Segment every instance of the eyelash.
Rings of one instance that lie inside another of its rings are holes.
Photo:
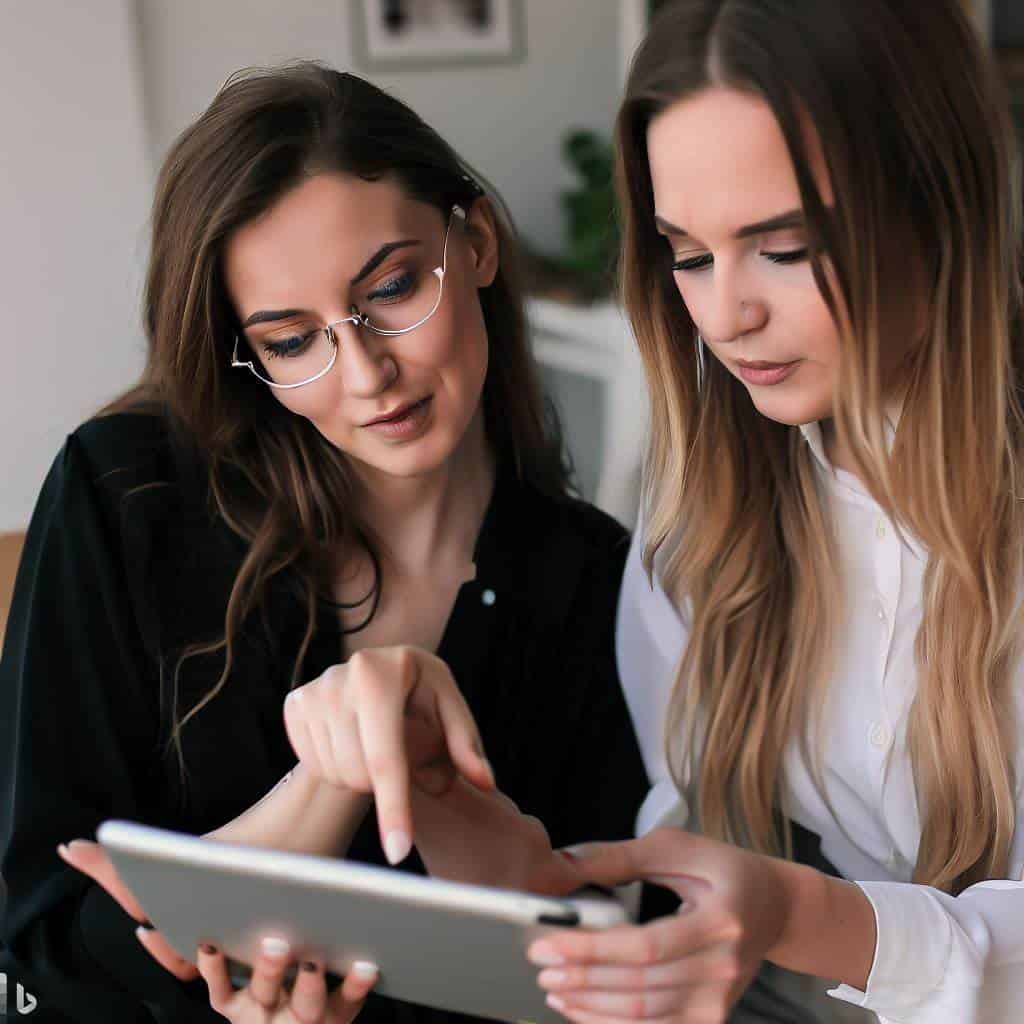
[[[698,271],[711,265],[713,261],[711,254],[702,254],[704,255],[679,260],[672,263],[672,272],[687,271]],[[785,252],[765,252],[761,254],[771,262],[779,264],[790,264],[800,262],[807,258],[808,252],[807,248]]]
[[[414,282],[412,273],[407,271],[391,279],[367,296],[368,300],[379,298],[386,300],[393,300],[402,298],[410,291]],[[268,358],[276,358],[285,357],[301,350],[305,341],[316,331],[301,335],[297,335],[274,342],[264,342],[263,347]]]
[[[406,271],[400,275],[389,280],[385,284],[368,295],[369,300],[377,298],[394,299],[404,296],[411,288],[413,281],[413,276],[410,272]]]

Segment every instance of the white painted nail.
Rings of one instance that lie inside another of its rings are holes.
[[[262,938],[261,947],[264,954],[271,957],[282,957],[286,956],[290,953],[291,948],[288,942],[278,937],[269,936]]]
[[[394,865],[405,859],[410,853],[412,846],[411,840],[407,833],[401,830],[393,830],[387,834],[385,841],[385,853],[390,864]]]
[[[355,961],[351,967],[351,971],[356,975],[362,978],[367,979],[374,977],[379,973],[377,965],[367,961]]]

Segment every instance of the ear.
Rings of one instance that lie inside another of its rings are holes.
[[[488,197],[482,196],[474,201],[468,211],[465,229],[470,246],[474,282],[477,288],[485,288],[492,284],[497,273],[499,264],[499,238],[497,222],[493,207]]]

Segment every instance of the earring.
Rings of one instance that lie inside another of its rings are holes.
[[[702,390],[706,376],[705,353],[705,347],[702,336],[699,332],[696,337],[695,347],[696,349],[696,368],[697,388],[698,392]]]

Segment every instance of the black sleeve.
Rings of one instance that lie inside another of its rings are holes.
[[[183,984],[158,965],[136,939],[134,922],[104,890],[60,860],[55,847],[76,837],[94,839],[97,826],[109,817],[146,821],[158,757],[159,711],[153,666],[147,661],[129,597],[116,520],[101,499],[93,468],[80,440],[72,435],[50,469],[31,522],[18,574],[0,666],[0,868],[8,893],[0,918],[0,964],[13,994],[18,983],[38,1000],[37,1020],[83,1022],[224,1021],[207,1004],[205,981]]]

